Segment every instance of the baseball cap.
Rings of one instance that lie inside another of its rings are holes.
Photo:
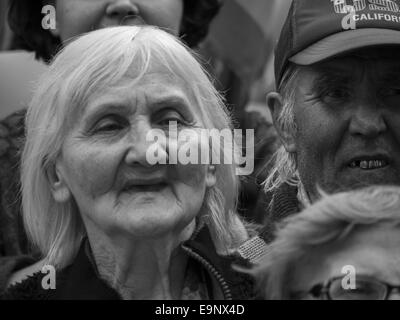
[[[310,65],[359,48],[384,45],[400,45],[400,0],[293,0],[286,20],[282,29],[275,53],[275,79],[278,86],[289,61],[299,65]]]

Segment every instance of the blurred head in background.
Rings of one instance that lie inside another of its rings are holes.
[[[194,48],[207,34],[209,25],[221,6],[221,0],[200,0],[196,1],[186,0],[73,0],[66,1],[60,0],[12,0],[10,3],[9,22],[15,34],[24,41],[28,50],[36,51],[37,57],[48,62],[65,41],[84,33],[109,26],[128,25],[138,25],[147,24],[157,26],[175,35],[179,35],[187,45]],[[42,8],[47,5],[53,5],[56,10],[56,28],[48,30],[42,28],[43,17]]]
[[[331,195],[323,195],[321,199],[300,213],[285,220],[277,232],[277,236],[263,262],[255,269],[265,299],[312,299],[357,300],[399,299],[400,273],[398,266],[400,261],[400,187],[374,186],[363,189]]]

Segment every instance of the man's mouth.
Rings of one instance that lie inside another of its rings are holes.
[[[389,164],[387,160],[381,159],[371,159],[373,160],[368,159],[362,160],[354,160],[350,162],[349,167],[354,169],[355,168],[359,168],[363,170],[369,170],[380,169],[385,167]]]

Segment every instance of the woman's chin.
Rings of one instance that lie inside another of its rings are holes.
[[[117,200],[118,206],[118,211],[124,210],[128,212],[132,211],[132,214],[138,211],[146,211],[162,209],[169,208],[176,205],[177,200],[173,194],[170,190],[165,190],[161,191],[152,191],[130,192],[122,192],[119,196]]]
[[[178,236],[182,228],[182,230],[196,217],[190,217],[182,211],[182,210],[177,204],[165,202],[161,204],[159,203],[153,203],[139,202],[135,208],[127,208],[116,213],[118,217],[118,227],[126,231],[129,235],[139,239],[150,239],[161,238],[173,233]]]

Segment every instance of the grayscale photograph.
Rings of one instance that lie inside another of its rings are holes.
[[[136,300],[139,319],[213,319],[220,315],[230,319],[254,319],[275,300],[400,300],[400,0],[0,0],[0,308],[11,300]]]

